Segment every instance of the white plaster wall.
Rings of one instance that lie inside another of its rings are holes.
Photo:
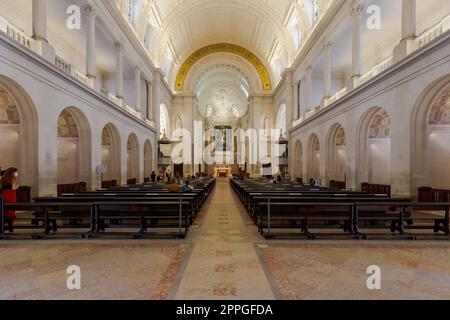
[[[100,176],[95,173],[96,168],[102,161],[101,135],[104,127],[107,123],[113,123],[118,129],[121,141],[122,159],[122,183],[126,183],[126,145],[128,134],[135,133],[141,145],[139,150],[143,150],[143,142],[148,139],[156,146],[156,134],[148,125],[124,111],[119,107],[110,103],[99,95],[87,90],[72,79],[67,77],[55,69],[42,62],[40,57],[34,57],[23,53],[20,48],[0,34],[0,75],[13,79],[26,91],[34,105],[38,115],[38,178],[33,190],[42,196],[56,194],[57,174],[57,123],[59,115],[64,108],[71,106],[76,108],[85,115],[88,120],[91,133],[91,181],[86,182],[94,187],[100,186]],[[140,175],[142,180],[143,172],[143,152],[140,152]]]
[[[18,144],[20,134],[18,125],[0,125],[0,166],[4,169],[11,167],[19,167],[19,158],[20,152]]]
[[[446,130],[431,130],[429,137],[429,150],[428,161],[430,170],[429,174],[432,185],[428,186],[435,188],[450,189],[450,128],[447,126]]]
[[[367,182],[374,184],[391,185],[391,144],[390,139],[369,139],[369,154],[370,152],[369,161],[369,178]]]
[[[411,162],[410,148],[413,134],[417,128],[412,127],[413,111],[418,103],[421,96],[432,83],[449,75],[450,65],[450,53],[449,34],[447,34],[426,51],[411,56],[384,75],[383,74],[349,94],[330,107],[319,116],[310,119],[291,131],[291,141],[300,140],[305,146],[311,133],[317,133],[322,147],[326,141],[326,134],[334,123],[341,123],[347,135],[346,158],[346,163],[350,168],[350,174],[348,178],[348,184],[350,188],[360,189],[360,183],[368,179],[368,172],[361,172],[361,163],[356,162],[364,153],[358,143],[359,137],[363,134],[358,127],[365,113],[373,107],[381,107],[386,110],[391,118],[391,139],[392,149],[390,162],[391,166],[391,181],[393,196],[407,196],[417,194],[417,187],[412,180]],[[326,162],[321,161],[321,172],[325,171]],[[304,178],[308,177],[307,166],[304,164]],[[308,152],[303,152],[304,161],[308,156]]]
[[[79,145],[79,139],[61,138],[57,138],[57,162],[58,160],[57,169],[58,175],[57,180],[57,184],[63,184],[76,183],[81,182],[79,175],[79,163],[78,159]]]

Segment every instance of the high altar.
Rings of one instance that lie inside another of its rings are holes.
[[[232,176],[232,171],[231,167],[222,166],[218,166],[214,168],[214,177],[219,178],[231,178]]]

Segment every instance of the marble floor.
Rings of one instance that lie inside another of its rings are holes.
[[[229,186],[228,181],[220,181],[185,240],[166,239],[144,240],[80,240],[0,241],[0,299],[215,299],[219,300],[236,299],[403,299],[450,299],[450,243],[445,241],[348,241],[263,240]],[[81,290],[67,290],[67,266],[79,265],[81,273]],[[367,289],[367,268],[373,265],[379,266],[381,271],[381,290],[371,290]]]

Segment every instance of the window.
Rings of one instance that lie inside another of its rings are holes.
[[[302,41],[302,36],[301,29],[299,25],[299,19],[297,14],[294,14],[289,24],[289,31],[294,42],[295,49],[297,50],[301,47]]]
[[[130,21],[133,22],[134,18],[134,3],[135,5],[134,1],[136,0],[129,0],[128,3],[127,12],[127,16]]]
[[[284,136],[287,132],[287,120],[286,115],[287,117],[286,110],[286,104],[283,103],[279,108],[277,116],[277,118],[276,125],[277,123],[276,129],[281,131],[281,132]]]
[[[146,49],[148,50],[152,49],[151,48],[153,37],[153,26],[150,24],[149,24],[144,35],[144,44]]]
[[[317,22],[320,12],[319,11],[319,7],[318,0],[313,0],[313,21],[314,23]]]
[[[165,104],[161,104],[160,107],[160,136],[162,137],[169,134],[168,129],[169,129],[168,124],[169,119],[168,116],[168,112],[167,108]]]

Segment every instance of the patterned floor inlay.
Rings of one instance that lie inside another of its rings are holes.
[[[29,243],[0,243],[0,299],[151,299],[163,299],[167,297],[182,262],[190,247],[184,244],[128,242],[87,242],[61,243],[50,241]],[[69,276],[66,272],[67,268],[73,264],[80,268],[81,290],[68,290],[66,283]]]
[[[276,284],[284,299],[450,299],[450,248],[447,244],[440,245],[423,243],[405,244],[363,244],[354,242],[350,244],[343,243],[335,244],[274,244],[257,246],[261,253]],[[381,289],[368,290],[367,281],[372,274],[368,274],[368,266],[379,266],[381,273],[380,281]]]

